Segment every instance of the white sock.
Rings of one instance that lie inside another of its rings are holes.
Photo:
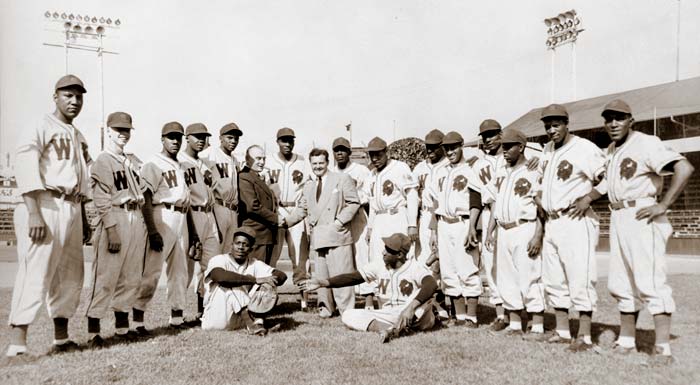
[[[23,354],[25,354],[27,350],[26,345],[12,345],[12,344],[8,346],[8,349],[6,353],[6,356],[10,357],[17,356]]]
[[[666,356],[670,356],[671,354],[671,350],[670,343],[663,343],[659,344],[654,345],[661,350],[661,355]]]
[[[123,335],[127,334],[129,329],[127,328],[119,328],[114,332],[118,335]]]
[[[99,333],[88,333],[88,340],[90,340],[95,337],[99,335]]]
[[[69,342],[69,339],[67,338],[63,339],[58,339],[60,340],[55,339],[53,340],[53,344],[56,345],[61,345],[66,343]]]
[[[592,340],[590,335],[584,335],[583,338],[584,343],[591,345],[592,344]]]
[[[557,333],[560,337],[568,339],[571,339],[571,335],[569,330],[556,330]]]
[[[183,317],[173,317],[171,316],[169,320],[169,324],[172,325],[181,325],[183,322]]]
[[[616,342],[616,344],[622,347],[627,348],[635,348],[635,337],[627,336],[619,336]]]
[[[503,315],[498,315],[497,318],[497,320],[502,320],[502,322],[505,318],[505,316]]]
[[[475,323],[477,323],[477,317],[475,316],[466,316],[465,320],[469,320]]]
[[[456,319],[461,321],[465,321],[467,318],[466,314],[457,314],[456,317]]]
[[[530,332],[533,333],[541,334],[544,333],[544,329],[543,324],[533,324],[531,329]]]
[[[255,318],[254,320],[254,324],[264,325],[264,320],[261,318]]]
[[[134,321],[133,320],[132,325],[134,328],[135,329],[139,327],[143,327],[144,325],[144,323],[142,322],[138,322]]]
[[[509,324],[509,328],[512,330],[522,330],[522,323],[519,321],[513,321],[511,320]]]
[[[306,301],[302,299],[301,302],[301,308],[305,308],[309,305],[307,305],[307,301]]]

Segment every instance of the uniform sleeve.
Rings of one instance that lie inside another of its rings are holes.
[[[98,218],[103,224],[104,228],[114,227],[117,223],[116,219],[110,214],[112,205],[112,199],[111,195],[113,186],[113,181],[112,168],[108,156],[103,153],[96,159],[91,168],[91,186],[93,203],[96,209]]]
[[[582,158],[586,163],[586,167],[584,168],[584,172],[589,179],[596,185],[603,177],[605,170],[606,160],[605,153],[592,142],[588,142],[589,152]]]
[[[208,261],[207,267],[204,273],[205,280],[208,280],[209,275],[213,269],[217,268],[221,268],[225,270],[225,259],[222,257],[226,257],[226,255],[218,255],[213,257]]]
[[[46,145],[45,138],[43,134],[44,129],[42,124],[40,124],[29,130],[19,130],[22,132],[18,144],[15,163],[16,167],[16,177],[19,193],[23,194],[38,190],[44,190],[45,188],[40,171],[40,159]]]
[[[370,263],[358,269],[358,271],[362,276],[366,282],[373,282],[377,280],[381,271],[384,267],[384,260],[377,260]]]
[[[481,197],[483,205],[490,204],[496,201],[496,197],[497,191],[495,183],[496,178],[492,178],[484,187],[481,192]]]
[[[658,175],[669,175],[673,172],[664,170],[664,167],[670,163],[678,160],[685,159],[685,157],[663,144],[659,137],[655,136],[648,136],[645,141],[644,152],[647,156],[646,161],[646,165]]]
[[[398,170],[400,175],[398,179],[399,188],[405,193],[410,189],[418,189],[418,181],[414,176],[407,164],[400,164],[401,168],[402,169]]]
[[[271,276],[272,274],[274,269],[270,266],[261,261],[257,260],[253,260],[253,273],[252,275],[257,278],[266,277]]]
[[[145,190],[150,190],[154,194],[156,193],[159,185],[160,185],[162,177],[162,170],[156,165],[152,162],[146,162],[141,171],[141,178],[145,186]]]
[[[423,264],[416,264],[412,275],[412,279],[416,282],[422,282],[423,278],[427,277],[428,276],[432,277],[432,274],[430,270]]]

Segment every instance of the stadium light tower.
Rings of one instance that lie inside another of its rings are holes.
[[[554,103],[555,87],[555,54],[556,48],[567,44],[571,44],[572,50],[572,71],[573,97],[575,101],[577,97],[576,86],[576,56],[575,47],[578,35],[583,31],[581,19],[573,9],[550,18],[544,19],[544,22],[547,28],[547,38],[545,42],[547,49],[551,51],[551,85],[550,102]]]
[[[61,12],[62,13],[47,11],[44,14],[44,20],[50,26],[61,25],[61,29],[56,29],[48,28],[49,31],[55,31],[60,32],[63,37],[63,44],[46,42],[42,43],[47,46],[64,48],[65,52],[65,73],[69,73],[68,66],[69,50],[72,49],[88,51],[97,53],[99,68],[101,112],[100,148],[104,151],[104,134],[105,124],[104,101],[104,73],[103,58],[104,54],[119,54],[114,51],[108,51],[104,49],[104,37],[112,35],[107,33],[108,30],[115,31],[121,27],[121,20],[109,18]]]

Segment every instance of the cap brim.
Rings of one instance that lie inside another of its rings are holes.
[[[424,143],[427,145],[438,145],[442,144],[442,141],[425,141]]]
[[[221,135],[232,134],[236,135],[237,136],[243,136],[242,130],[232,129],[221,133]]]
[[[87,93],[87,90],[82,86],[78,84],[67,84],[69,85],[62,86],[55,89],[55,91],[72,88],[78,89],[80,91],[84,94]]]
[[[484,130],[481,130],[478,135],[481,135],[487,133],[494,132],[498,132],[502,131],[502,129],[494,127],[493,128],[489,128]]]
[[[620,109],[614,108],[608,108],[604,110],[603,110],[601,114],[601,116],[605,116],[603,115],[607,112],[615,112],[627,114],[631,114],[631,112]]]
[[[109,125],[108,123],[108,127],[115,128],[119,128],[134,129],[134,128],[131,124],[127,123],[118,123],[114,125]]]
[[[255,237],[245,232],[237,231],[236,233],[235,231],[233,236],[235,237],[239,235],[245,236],[247,238],[253,243],[255,243]]]
[[[367,150],[369,152],[374,152],[383,151],[387,149],[386,147],[381,147],[383,148],[377,147],[368,147]]]

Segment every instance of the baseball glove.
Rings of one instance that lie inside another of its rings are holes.
[[[267,313],[276,305],[278,297],[277,288],[269,284],[263,284],[261,285],[257,285],[253,288],[248,310],[254,313]]]

